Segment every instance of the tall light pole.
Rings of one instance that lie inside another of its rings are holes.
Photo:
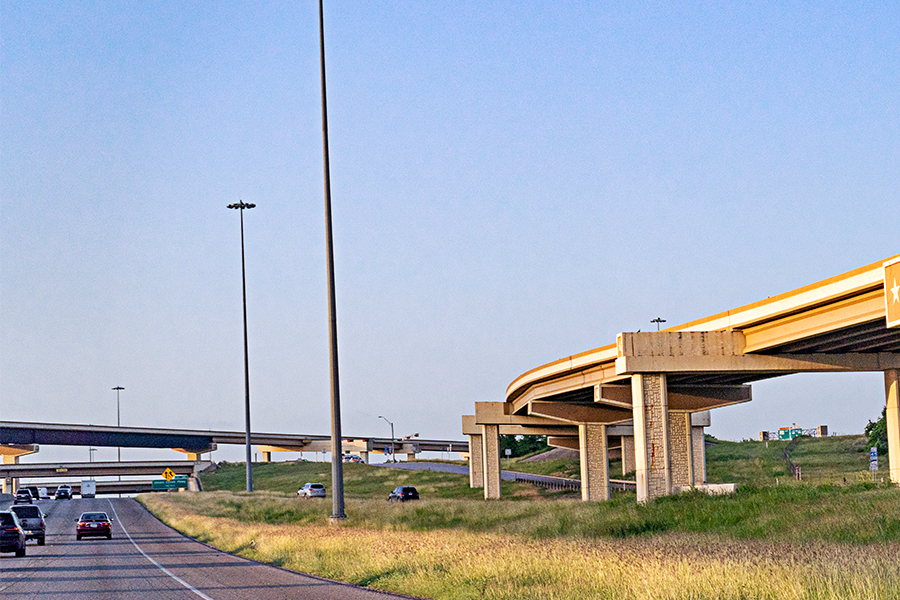
[[[332,437],[332,466],[333,508],[332,521],[347,519],[344,509],[342,450],[337,334],[334,265],[331,205],[330,174],[327,111],[323,0],[319,0],[320,65],[322,108],[324,182],[326,233],[326,253],[327,257],[330,353]]]
[[[655,323],[657,326],[657,330],[659,331],[661,322],[665,324],[666,320],[661,318],[662,317],[657,317],[657,318],[650,321],[651,323]]]
[[[395,455],[395,449],[394,442],[395,438],[394,433],[394,424],[385,417],[380,415],[379,418],[384,420],[390,425],[391,429],[391,462],[396,462]]]
[[[243,215],[243,210],[255,208],[256,204],[241,202],[230,204],[226,208],[240,210],[241,238],[242,266],[243,312],[244,348],[245,383],[245,433],[246,475],[246,491],[252,492],[252,467],[251,444],[250,403],[249,369],[248,350],[247,313],[244,240]]]
[[[117,386],[111,389],[116,391],[117,403],[117,427],[121,428],[120,415],[120,396],[119,398],[120,391],[124,390],[125,388],[121,386]],[[117,450],[118,462],[121,462],[121,447],[117,445]],[[119,474],[118,479],[121,483],[121,474]],[[119,492],[119,496],[121,499],[121,492]]]
[[[121,386],[117,386],[111,389],[116,392],[117,402],[117,427],[121,427],[120,414],[120,391],[124,390],[125,388]],[[121,447],[117,447],[118,462],[121,462]],[[119,480],[121,481],[121,476],[119,476]]]

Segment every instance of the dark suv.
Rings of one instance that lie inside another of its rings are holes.
[[[26,554],[26,538],[23,530],[15,514],[11,512],[0,512],[0,552],[15,552],[16,557],[24,557]]]
[[[11,506],[10,511],[16,514],[27,539],[36,539],[41,546],[45,545],[45,540],[46,524],[44,519],[47,515],[41,512],[41,509],[37,505]]]
[[[415,487],[409,486],[397,486],[391,493],[389,496],[388,501],[395,501],[404,502],[410,500],[419,500],[419,495]]]

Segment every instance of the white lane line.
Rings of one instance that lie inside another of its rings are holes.
[[[118,523],[136,549],[149,561],[156,566],[166,574],[189,590],[205,600],[213,600],[211,597],[198,590],[182,579],[177,576],[157,562],[140,548],[130,535],[118,515],[110,499],[107,499]]]

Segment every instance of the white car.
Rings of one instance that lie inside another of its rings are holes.
[[[297,493],[299,497],[310,498],[317,497],[326,498],[326,490],[323,484],[319,483],[306,483]]]

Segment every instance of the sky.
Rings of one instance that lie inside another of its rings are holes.
[[[796,2],[481,2],[426,0],[356,2],[328,0],[324,9],[342,422],[345,435],[388,437],[387,417],[399,435],[462,440],[460,415],[473,413],[475,401],[502,401],[510,381],[535,366],[614,342],[618,332],[651,329],[657,316],[672,326],[764,299],[898,254],[897,226],[886,218],[900,188],[900,4],[882,2],[824,5]],[[244,214],[252,424],[256,431],[325,434],[330,432],[327,295],[317,3],[312,2],[0,2],[0,420],[116,424],[115,386],[121,386],[121,421],[132,426],[243,430],[244,398],[240,220],[226,205],[242,200],[258,205]],[[856,434],[885,404],[881,374],[795,375],[754,384],[752,403],[713,411],[710,434],[739,441],[792,423]],[[216,459],[241,460],[241,447],[217,450]],[[46,448],[45,459],[88,452]],[[113,459],[115,449],[100,449],[94,460]]]

